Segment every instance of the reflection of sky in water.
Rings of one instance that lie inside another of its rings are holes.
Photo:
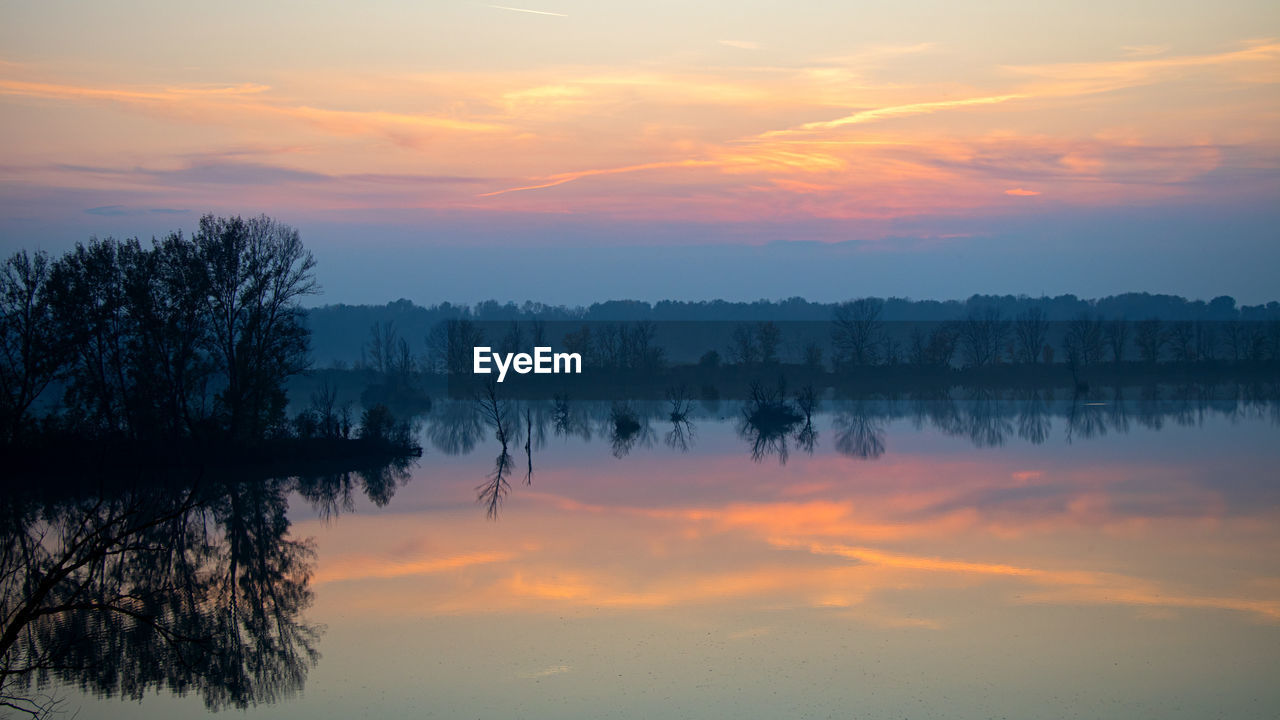
[[[320,646],[324,656],[301,699],[249,711],[266,716],[677,717],[1273,717],[1280,703],[1272,678],[1280,664],[1280,499],[1275,486],[1275,426],[1266,421],[1207,415],[1198,426],[1141,427],[1067,443],[1059,424],[1041,446],[1013,440],[993,449],[903,419],[878,421],[886,451],[873,461],[837,453],[840,418],[823,414],[814,455],[793,448],[789,462],[753,462],[732,421],[699,420],[691,451],[678,454],[658,440],[616,460],[607,441],[550,438],[536,453],[533,485],[516,476],[498,522],[485,521],[474,495],[497,451],[488,435],[470,455],[446,456],[432,450],[389,506],[378,511],[362,499],[355,512],[324,523],[295,500],[293,536],[315,538],[319,554],[311,619],[329,626]],[[85,715],[200,713],[200,701],[150,698],[142,704],[90,700]]]

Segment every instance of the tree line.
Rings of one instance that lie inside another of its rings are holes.
[[[779,301],[729,302],[724,300],[691,302],[665,300],[655,303],[625,300],[607,301],[579,307],[553,306],[534,302],[502,303],[490,300],[472,305],[447,303],[421,306],[404,299],[382,305],[329,305],[307,310],[305,322],[313,332],[314,357],[320,365],[342,362],[351,365],[361,361],[362,349],[355,339],[364,337],[371,325],[392,323],[403,336],[416,339],[425,337],[445,320],[468,320],[479,323],[638,322],[828,322],[844,303],[816,303],[797,297]],[[914,300],[892,297],[879,300],[879,319],[886,322],[938,323],[963,321],[974,315],[996,313],[1009,322],[1025,313],[1036,312],[1047,322],[1069,322],[1085,313],[1105,320],[1154,318],[1164,322],[1258,322],[1280,319],[1280,302],[1239,306],[1233,297],[1221,296],[1205,301],[1161,294],[1128,293],[1089,300],[1068,294],[1054,297],[974,295],[965,300]]]
[[[6,260],[0,273],[0,430],[11,444],[36,431],[61,431],[83,436],[150,440],[217,436],[237,441],[254,441],[285,430],[285,380],[309,366],[309,335],[298,300],[319,290],[313,272],[315,262],[294,228],[265,216],[250,218],[204,216],[191,236],[176,231],[145,246],[136,239],[90,239],[56,259],[43,252],[18,252]],[[34,418],[33,403],[50,387],[62,390],[55,411]]]

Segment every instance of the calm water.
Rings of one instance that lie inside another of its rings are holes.
[[[463,409],[438,408],[422,430],[427,453],[387,504],[378,507],[357,490],[336,515],[295,494],[290,501],[291,538],[312,538],[316,552],[307,621],[325,626],[317,646],[322,656],[299,695],[248,709],[252,717],[841,718],[1275,718],[1280,710],[1280,431],[1274,405],[1157,402],[1120,407],[1105,395],[1085,403],[1044,400],[1038,410],[977,399],[917,404],[825,402],[813,421],[812,452],[792,434],[783,441],[744,434],[736,406],[698,407],[689,425],[674,428],[658,407],[630,438],[612,438],[605,408],[584,410],[558,433],[545,408],[530,414],[533,475],[526,485],[525,418],[511,445],[510,489],[494,521],[477,502],[477,487],[490,481],[499,448],[490,429]],[[70,693],[83,718],[170,718],[205,714],[202,698],[150,694],[141,702]]]

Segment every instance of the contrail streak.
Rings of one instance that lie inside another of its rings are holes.
[[[499,9],[510,11],[559,17],[569,17],[566,14],[535,10],[496,5],[489,5],[490,8]]]

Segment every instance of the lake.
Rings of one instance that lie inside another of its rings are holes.
[[[297,689],[248,707],[249,717],[842,718],[1274,718],[1280,703],[1280,405],[1238,392],[1171,389],[1065,394],[957,392],[945,398],[822,399],[809,422],[762,434],[744,422],[740,403],[697,401],[681,423],[659,402],[626,407],[637,427],[618,434],[617,405],[510,407],[508,459],[483,416],[464,403],[440,404],[418,424],[425,451],[419,463],[380,492],[287,493],[288,539],[311,542],[309,623],[320,655]],[[147,689],[141,702],[62,689],[65,705],[86,718],[172,718],[206,714],[202,693]]]

